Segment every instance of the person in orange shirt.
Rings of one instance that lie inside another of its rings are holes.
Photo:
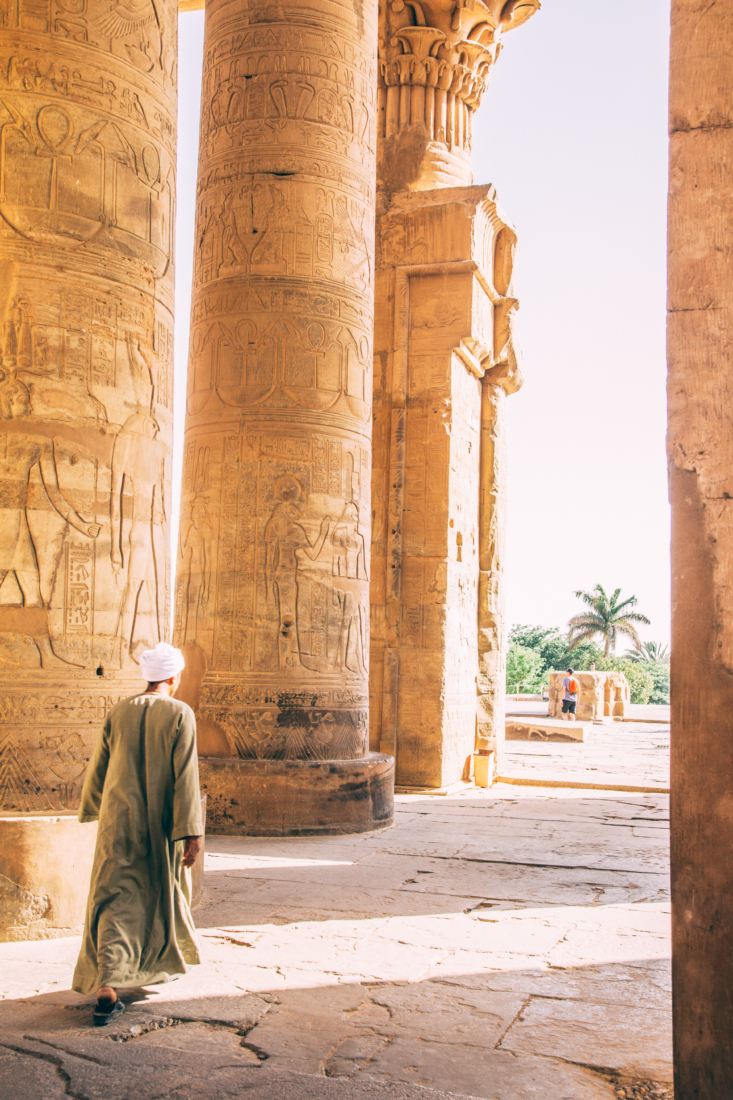
[[[579,690],[579,685],[577,680],[573,676],[573,668],[568,668],[566,677],[564,677],[562,683],[563,689],[562,716],[563,720],[576,721],[576,708],[578,700]]]

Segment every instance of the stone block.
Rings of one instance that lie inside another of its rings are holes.
[[[96,823],[80,825],[75,814],[40,813],[33,815],[0,814],[0,942],[51,938],[81,934],[82,930],[97,833]]]
[[[492,752],[487,754],[474,754],[474,782],[477,787],[486,788],[490,787],[493,782],[496,770],[495,758],[496,754]]]
[[[42,813],[31,815],[2,813],[0,817],[0,943],[77,935],[82,933],[97,834],[97,822],[80,824],[75,813],[58,814]],[[192,870],[192,909],[200,904],[203,898],[204,844]],[[206,795],[202,799],[202,820],[206,823]]]
[[[208,832],[214,835],[282,836],[332,835],[364,832],[388,828],[393,824],[394,800],[394,758],[384,754],[371,753],[360,760],[269,760],[204,758],[200,760],[201,787],[208,797]]]
[[[601,721],[608,722],[616,720],[623,720],[630,704],[630,688],[625,676],[619,672],[594,671],[582,672],[574,671],[573,676],[580,688],[576,711],[577,720]],[[567,675],[566,671],[550,672],[548,716],[559,718],[562,712],[563,687],[562,682]]]
[[[511,716],[506,719],[506,732],[505,736],[507,741],[533,741],[552,740],[582,742],[586,741],[592,729],[592,722],[574,722],[557,719],[537,718],[530,716]]]

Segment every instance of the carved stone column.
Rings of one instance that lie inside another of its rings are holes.
[[[76,807],[90,748],[109,705],[140,688],[138,651],[167,637],[170,603],[168,534],[172,422],[173,282],[172,254],[175,162],[177,7],[171,0],[138,0],[132,9],[122,3],[20,0],[7,6],[0,31],[0,810],[32,812]]]
[[[372,743],[396,755],[398,784],[439,788],[470,777],[474,752],[485,758],[477,764],[476,782],[486,782],[504,738],[505,634],[503,610],[503,557],[505,518],[505,398],[522,384],[513,324],[517,306],[512,280],[517,237],[489,186],[469,186],[471,121],[501,46],[501,33],[522,23],[540,7],[536,0],[442,4],[442,0],[392,0],[381,10],[374,414],[372,633]]]
[[[213,830],[268,833],[355,831],[390,824],[392,759],[368,755],[369,596],[374,199],[376,123],[376,4],[355,8],[344,0],[308,0],[283,17],[264,0],[212,0],[207,4],[195,261],[175,637],[190,655],[186,695],[198,713],[203,782]]]

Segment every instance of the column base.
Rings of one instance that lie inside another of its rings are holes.
[[[385,754],[371,753],[359,760],[265,760],[199,758],[201,789],[207,796],[207,831],[209,835],[286,836],[337,835],[381,830],[392,826],[394,807],[394,758]]]
[[[0,943],[53,938],[80,935],[83,931],[97,835],[97,822],[79,823],[76,812],[65,813],[0,814]],[[203,899],[204,844],[202,839],[202,850],[192,869],[192,909]],[[206,796],[202,800],[202,819],[206,822]]]
[[[0,814],[0,942],[9,942],[63,937],[82,934],[97,833],[97,823],[80,824],[75,813],[6,814]]]

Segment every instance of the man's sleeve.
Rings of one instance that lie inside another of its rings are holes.
[[[191,710],[187,709],[182,715],[173,749],[172,759],[174,779],[173,814],[171,836],[171,840],[178,840],[191,836],[201,836],[203,832],[201,817],[195,718]]]
[[[85,777],[82,791],[78,819],[82,824],[98,820],[104,786],[109,760],[109,718],[105,721],[102,731],[95,744]]]

